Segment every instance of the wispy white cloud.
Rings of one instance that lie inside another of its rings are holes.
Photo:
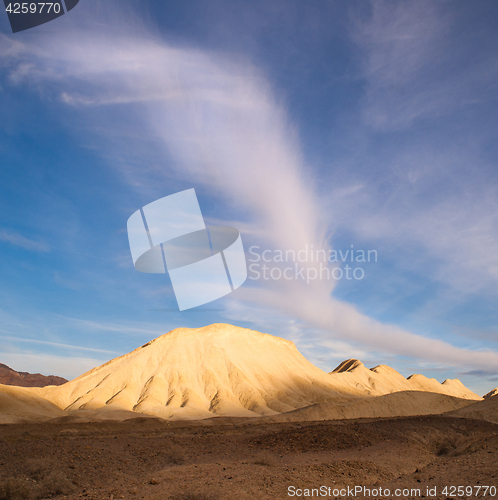
[[[87,331],[91,331],[100,332],[100,331],[115,332],[123,334],[144,334],[156,337],[164,334],[168,332],[167,330],[158,328],[152,328],[148,325],[142,323],[130,325],[130,323],[121,324],[123,323],[99,322],[69,317],[61,315],[56,315],[66,323]]]
[[[23,249],[39,252],[49,252],[50,250],[49,246],[46,243],[30,239],[16,232],[12,231],[4,230],[0,230],[0,241],[6,242],[18,247],[25,248]]]
[[[417,119],[444,115],[451,111],[476,102],[493,99],[496,92],[496,60],[490,65],[489,61],[484,62],[478,57],[472,58],[464,57],[468,52],[455,50],[451,43],[455,28],[456,12],[441,3],[424,0],[405,2],[394,2],[387,0],[371,1],[371,17],[360,21],[356,18],[351,33],[354,40],[359,45],[366,90],[363,111],[363,116],[367,124],[379,130],[395,130],[407,128]]]
[[[16,337],[14,336],[0,335],[0,338],[12,341],[15,343],[19,343],[38,344],[50,346],[72,350],[76,350],[94,352],[110,354],[120,354],[119,352],[94,348],[85,347],[56,342],[46,341],[36,339]]]
[[[380,134],[383,150],[374,152],[363,149],[363,153],[350,168],[363,174],[340,179],[339,184],[328,198],[331,217],[336,220],[336,227],[345,228],[357,238],[369,241],[387,251],[401,267],[419,272],[464,294],[483,293],[495,296],[498,279],[498,195],[496,187],[495,167],[486,152],[487,144],[493,140],[489,127],[473,122],[470,127],[463,109],[495,101],[498,67],[495,52],[482,50],[477,57],[469,57],[469,46],[461,35],[457,11],[446,4],[423,0],[402,3],[381,0],[370,3],[371,15],[354,19],[351,35],[357,46],[361,63],[359,76],[365,83],[365,94],[360,106],[363,122],[359,126],[365,143],[372,139],[371,133]],[[360,183],[364,187],[343,197],[343,191]],[[475,36],[470,42],[478,43],[479,37]],[[369,165],[367,173],[360,165]]]
[[[377,351],[428,360],[434,363],[460,367],[465,366],[474,366],[493,374],[497,371],[498,353],[490,349],[479,351],[475,351],[456,347],[446,342],[432,338],[416,335],[394,325],[384,324],[358,312],[356,308],[350,304],[316,293],[303,293],[302,289],[289,289],[288,294],[276,294],[269,291],[247,289],[243,290],[243,296],[246,300],[262,303],[293,315],[322,330],[324,339],[328,339],[329,335],[365,346]]]
[[[345,227],[360,240],[368,241],[384,255],[398,262],[400,267],[424,274],[434,281],[448,285],[463,294],[486,293],[490,296],[495,295],[498,281],[498,198],[495,188],[474,178],[471,182],[465,181],[465,176],[454,176],[454,185],[458,183],[467,184],[465,191],[462,185],[445,192],[441,191],[433,195],[409,186],[402,181],[396,183],[396,188],[388,199],[374,182],[361,192],[337,203],[336,199],[330,203],[330,214],[339,213],[337,226]],[[436,168],[437,158],[429,159],[424,155],[425,164]],[[469,163],[477,160],[467,157]],[[418,156],[414,153],[415,162]]]
[[[100,106],[121,103],[142,104],[141,116],[145,115],[150,131],[176,158],[174,165],[183,176],[188,175],[222,193],[239,207],[249,209],[269,240],[291,248],[302,248],[306,242],[324,246],[323,235],[317,226],[319,211],[304,171],[296,133],[289,124],[285,112],[276,102],[266,83],[256,70],[212,54],[170,46],[150,37],[107,36],[81,31],[78,36],[86,43],[62,47],[53,37],[38,40],[39,47],[25,46],[25,58],[30,61],[29,77],[42,81],[64,82],[63,101],[82,106]],[[125,173],[131,177],[141,176],[140,172],[132,169]],[[17,83],[23,81],[24,76],[14,71]]]

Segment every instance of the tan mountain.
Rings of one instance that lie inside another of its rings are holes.
[[[0,424],[15,423],[22,421],[42,421],[66,415],[64,411],[45,399],[33,393],[32,389],[14,386],[0,385]]]
[[[449,415],[454,417],[484,420],[498,424],[498,397],[491,397],[461,408],[448,414]]]
[[[366,368],[361,361],[354,359],[350,359],[341,363],[330,375],[336,380],[344,385],[361,391],[361,393],[373,396],[379,396],[395,392],[406,391],[418,391],[450,395],[458,398],[480,400],[479,396],[468,389],[457,379],[450,379],[446,380],[441,384],[435,379],[431,379],[419,374],[412,375],[406,378],[390,367],[385,365],[379,365],[371,369]]]
[[[373,397],[363,397],[347,403],[320,403],[293,411],[263,418],[269,422],[286,422],[332,420],[370,418],[390,418],[404,416],[429,415],[439,414],[472,407],[474,401],[437,393],[418,391],[401,391]]]
[[[39,374],[33,374],[26,372],[18,372],[14,370],[6,365],[0,363],[0,384],[27,387],[42,387],[50,385],[61,385],[67,382],[66,379],[52,375],[47,376]]]
[[[69,410],[107,408],[117,410],[126,410],[149,414],[164,418],[206,418],[216,416],[253,416],[277,414],[319,402],[332,401],[342,402],[352,398],[351,392],[333,384],[328,374],[313,365],[300,354],[292,342],[270,335],[225,324],[217,324],[198,329],[178,328],[125,355],[115,359],[59,387],[41,389],[39,394],[60,407]]]
[[[467,389],[458,381],[447,381],[440,385],[436,380],[417,375],[407,379],[386,365],[369,370],[358,360],[347,360],[330,374],[316,367],[303,357],[292,342],[270,335],[225,324],[215,324],[196,329],[180,328],[172,331],[125,355],[112,360],[61,386],[30,389],[32,395],[42,398],[68,415],[84,414],[89,418],[127,418],[135,412],[170,419],[199,419],[219,416],[240,417],[275,416],[289,412],[300,413],[303,419],[319,419],[315,413],[324,411],[333,418],[353,418],[360,413],[370,412],[374,416],[393,416],[409,414],[440,413],[462,407],[482,399]],[[404,390],[403,396],[393,394]],[[384,399],[375,397],[389,394]],[[5,388],[0,386],[0,395]]]
[[[496,388],[494,389],[485,395],[483,396],[485,400],[486,399],[493,397],[498,396],[498,388]]]

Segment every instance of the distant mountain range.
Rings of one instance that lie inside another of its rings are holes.
[[[64,378],[52,375],[46,376],[39,374],[33,374],[26,372],[18,372],[6,365],[0,363],[0,384],[27,387],[43,387],[51,385],[60,386],[68,381]]]

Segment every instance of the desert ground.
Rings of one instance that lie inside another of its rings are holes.
[[[498,424],[480,420],[443,416],[423,416],[398,418],[308,422],[260,423],[257,419],[216,419],[186,422],[139,417],[121,422],[112,421],[78,423],[66,418],[54,422],[0,425],[0,499],[78,498],[95,499],[170,499],[175,500],[286,499],[290,485],[300,489],[330,487],[332,494],[324,498],[354,498],[349,495],[334,495],[332,490],[358,486],[386,490],[411,490],[403,498],[463,498],[442,493],[444,486],[498,486],[496,454],[498,449]],[[427,495],[427,489],[437,489],[436,496]],[[368,498],[362,493],[355,498]]]

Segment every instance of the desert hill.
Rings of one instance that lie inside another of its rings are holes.
[[[6,365],[0,363],[0,384],[27,387],[42,387],[50,385],[62,385],[68,381],[64,378],[52,375],[47,376],[39,374],[33,374],[26,372],[18,372],[14,370]]]
[[[484,397],[484,399],[492,398],[490,397],[498,396],[498,388],[496,388],[494,389],[482,397]]]
[[[27,388],[18,387],[12,386],[0,385],[0,424],[15,423],[21,421],[42,421],[47,420],[65,415],[65,412],[52,403],[37,395],[32,392]]]
[[[463,386],[459,381],[446,381],[442,384],[433,379],[415,375],[407,379],[393,369],[382,365],[369,369],[357,360],[347,360],[330,374],[316,367],[302,356],[292,342],[270,335],[226,324],[216,324],[197,329],[178,328],[122,356],[114,359],[58,387],[33,388],[19,394],[24,405],[29,394],[33,395],[35,406],[40,404],[40,398],[50,404],[43,411],[63,411],[63,415],[84,415],[89,419],[110,418],[123,419],[137,413],[168,419],[200,419],[214,417],[270,417],[293,413],[306,420],[319,420],[323,418],[355,418],[373,416],[394,416],[439,413],[457,409],[482,399]],[[0,396],[14,397],[13,392],[0,385]]]
[[[264,422],[289,422],[335,420],[351,419],[407,417],[412,416],[440,414],[469,407],[469,400],[437,393],[417,391],[406,391],[387,394],[375,397],[358,398],[351,402],[334,404],[335,403],[321,403],[274,416],[264,418]],[[470,407],[476,405],[470,403]]]
[[[107,408],[117,410],[131,410],[164,418],[206,418],[216,416],[246,417],[277,414],[321,402],[342,402],[353,398],[351,391],[333,383],[327,373],[314,366],[301,355],[292,342],[267,334],[223,324],[216,324],[204,328],[194,329],[178,328],[125,355],[111,361],[62,386],[43,389],[38,393],[64,410]]]
[[[451,412],[446,415],[461,418],[466,418],[470,419],[483,420],[498,424],[498,397],[491,397]]]
[[[471,399],[478,400],[482,399],[463,385],[459,380],[446,380],[441,384],[435,379],[431,379],[419,374],[412,375],[407,378],[404,377],[395,370],[385,365],[379,365],[371,369],[366,368],[361,361],[354,359],[350,359],[343,362],[330,374],[334,379],[352,389],[355,388],[368,395],[377,396],[403,391],[418,391],[442,394],[464,399]]]

